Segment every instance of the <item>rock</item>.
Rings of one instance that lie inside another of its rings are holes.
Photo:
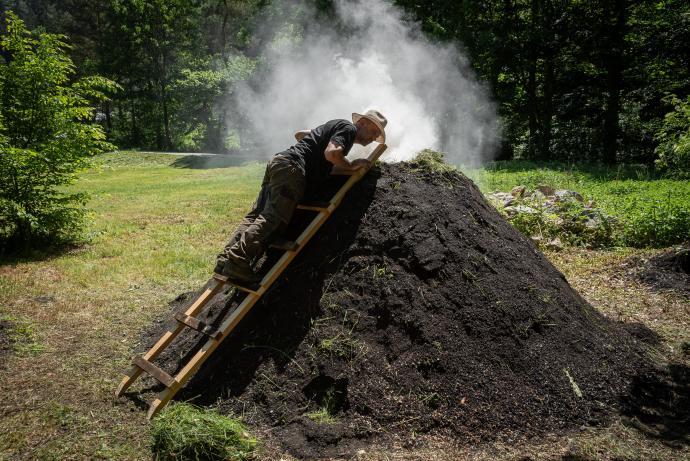
[[[539,213],[539,210],[529,206],[523,205],[513,205],[505,207],[505,211],[507,212],[509,216],[513,216],[520,213],[533,214]]]
[[[570,190],[557,190],[554,194],[556,200],[559,201],[578,200],[576,201],[582,202],[584,201],[583,197],[578,192]]]
[[[523,198],[525,195],[526,191],[526,187],[522,185],[518,185],[513,188],[510,192],[511,195],[516,198]]]
[[[550,213],[557,213],[558,211],[558,207],[553,199],[546,199],[541,205],[542,209]]]
[[[536,190],[540,192],[546,196],[553,196],[556,190],[552,187],[547,185],[537,185]]]
[[[552,250],[559,251],[563,249],[563,245],[560,239],[561,238],[556,237],[545,244],[545,247],[550,250]]]
[[[540,201],[540,202],[546,199],[546,195],[540,191],[539,190],[535,190],[525,198],[530,200],[533,201]]]
[[[500,192],[499,191],[489,194],[489,197],[501,204],[504,207],[509,206],[515,202],[515,198],[510,193]]]

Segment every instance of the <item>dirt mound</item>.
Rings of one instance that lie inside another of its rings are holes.
[[[606,320],[569,286],[563,275],[557,271],[529,240],[512,228],[487,202],[469,179],[455,172],[435,173],[400,164],[384,165],[370,174],[350,192],[343,204],[281,278],[180,394],[198,404],[217,404],[221,410],[239,415],[264,435],[272,434],[285,448],[300,458],[346,455],[371,440],[397,440],[412,446],[422,434],[447,435],[463,442],[537,434],[606,421],[637,373],[648,368],[639,345],[620,325]],[[188,334],[178,341],[160,361],[171,372],[198,336]],[[238,301],[224,294],[214,299],[209,318],[223,316]],[[194,296],[187,293],[173,303],[174,309],[183,309]],[[161,333],[159,325],[147,334],[149,344]]]
[[[690,245],[672,249],[661,254],[651,258],[644,266],[639,276],[642,281],[659,289],[671,289],[690,297]]]

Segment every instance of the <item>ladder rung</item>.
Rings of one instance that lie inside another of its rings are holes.
[[[141,356],[136,356],[133,361],[133,364],[140,368],[159,381],[167,387],[171,387],[175,382],[174,378],[164,371],[152,363],[146,360]]]
[[[304,202],[297,205],[297,209],[315,211],[327,211],[331,203],[329,202]]]
[[[181,312],[177,312],[174,316],[176,320],[195,330],[215,339],[220,335],[220,332],[216,329],[195,317],[190,316],[185,314]]]
[[[232,285],[242,291],[252,294],[258,295],[257,291],[245,286],[240,285],[236,282],[230,279],[226,276],[217,273],[213,273],[213,278],[218,281],[223,283]]]
[[[279,249],[287,251],[294,251],[298,249],[299,245],[294,241],[290,241],[285,239],[279,238],[281,239],[275,239],[270,245],[270,247]]]

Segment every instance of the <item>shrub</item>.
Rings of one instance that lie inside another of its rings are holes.
[[[78,234],[83,215],[84,194],[70,193],[63,187],[74,181],[77,172],[87,166],[89,157],[115,148],[107,142],[100,126],[94,122],[93,102],[106,100],[105,92],[116,90],[116,85],[107,79],[96,76],[70,82],[75,68],[66,53],[68,47],[62,36],[44,33],[34,34],[26,29],[23,22],[12,13],[7,12],[7,33],[1,37],[0,44],[7,57],[0,64],[0,253],[10,246],[15,249],[56,240],[66,240]]]
[[[202,460],[206,459],[241,460],[247,459],[256,447],[256,440],[247,434],[245,427],[237,420],[184,403],[177,403],[166,408],[154,420],[151,427],[151,437],[152,449],[157,460]]]
[[[621,224],[618,236],[619,244],[634,247],[663,247],[690,240],[690,210],[687,203],[683,203],[673,200],[670,195],[665,199],[646,199],[645,206],[639,206],[637,201],[633,201],[627,210],[625,218]]]
[[[659,143],[655,152],[659,155],[655,165],[669,176],[681,179],[690,179],[690,96],[684,101],[675,96],[671,96],[667,99],[674,105],[674,110],[665,115],[662,125],[655,138]]]

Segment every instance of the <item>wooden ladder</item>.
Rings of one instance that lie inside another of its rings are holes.
[[[156,379],[165,386],[148,408],[147,418],[150,419],[163,408],[195,373],[221,343],[233,330],[241,320],[271,286],[322,225],[326,222],[331,213],[339,206],[346,193],[368,172],[369,168],[362,168],[345,174],[351,176],[333,196],[330,201],[313,204],[300,204],[296,208],[318,212],[310,223],[294,241],[277,241],[273,246],[286,251],[262,279],[257,288],[251,288],[239,285],[218,274],[214,274],[204,291],[185,312],[176,314],[177,326],[173,329],[169,329],[154,345],[151,349],[142,356],[136,356],[129,371],[125,375],[116,391],[116,396],[121,396],[144,371]],[[153,362],[186,326],[204,334],[208,338],[205,343],[179,371],[176,375],[172,376],[157,366]],[[222,291],[226,284],[248,293],[237,308],[216,328],[200,320],[196,316],[212,298]],[[371,166],[380,157],[387,148],[386,144],[379,144],[368,157]]]

